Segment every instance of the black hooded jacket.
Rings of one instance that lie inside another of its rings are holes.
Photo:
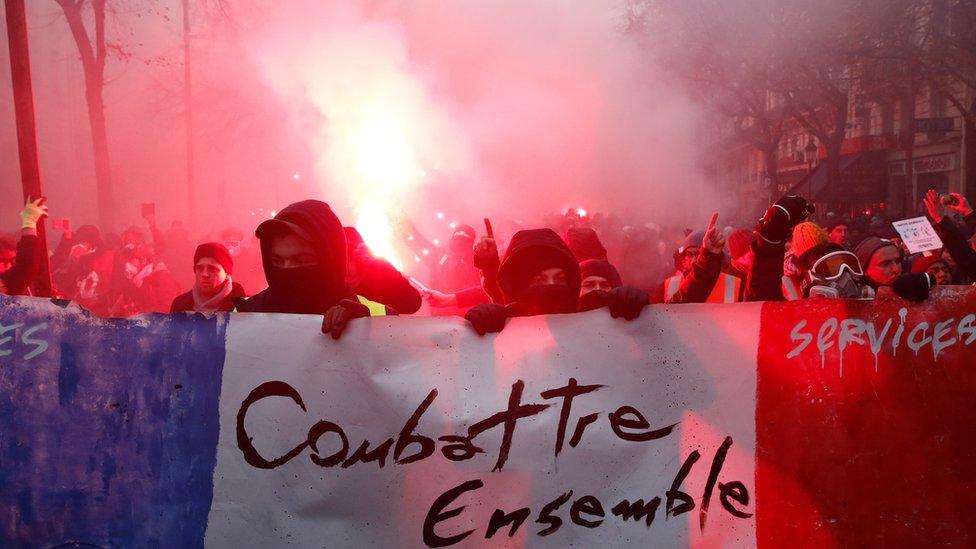
[[[498,282],[507,303],[517,302],[517,297],[529,284],[531,278],[543,270],[556,267],[564,269],[570,291],[568,297],[572,301],[565,304],[566,311],[575,311],[576,305],[580,290],[581,281],[579,265],[574,255],[560,237],[550,229],[531,229],[517,232],[512,239],[501,262],[498,273]]]
[[[272,219],[264,222],[257,228],[256,235],[260,239],[263,268],[269,284],[273,280],[270,248],[273,237],[291,232],[312,243],[322,269],[321,285],[316,288],[276,288],[271,286],[246,300],[236,300],[237,310],[243,312],[269,312],[322,314],[343,299],[355,300],[356,296],[346,284],[346,244],[342,225],[338,218],[326,203],[315,200],[305,200],[287,206]]]

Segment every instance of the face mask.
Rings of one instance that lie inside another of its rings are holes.
[[[838,278],[829,281],[817,279],[811,272],[810,277],[810,284],[807,289],[807,294],[811,297],[821,297],[851,299],[856,299],[870,297],[870,288],[860,283],[857,277],[848,271],[844,271]]]
[[[274,267],[269,268],[268,277],[269,287],[277,291],[304,293],[322,286],[326,280],[318,265],[310,265],[306,266],[288,268]]]
[[[517,302],[529,307],[537,314],[547,314],[566,313],[575,311],[576,299],[567,284],[543,284],[529,286],[517,296]]]
[[[577,308],[578,312],[583,312],[602,308],[608,305],[608,292],[599,290],[595,290],[587,293],[580,297]]]

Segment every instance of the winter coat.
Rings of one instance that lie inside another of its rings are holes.
[[[173,300],[170,309],[170,313],[188,312],[195,311],[195,303],[192,290],[179,295]],[[246,294],[243,287],[238,282],[233,282],[231,292],[218,306],[218,311],[233,311],[235,307],[234,298],[244,298]]]

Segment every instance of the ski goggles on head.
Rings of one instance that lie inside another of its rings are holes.
[[[852,252],[846,251],[836,251],[827,254],[818,259],[813,265],[810,270],[813,275],[822,280],[835,280],[846,270],[855,276],[863,276],[863,271],[858,259]]]

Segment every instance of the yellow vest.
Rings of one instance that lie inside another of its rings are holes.
[[[742,279],[726,273],[721,273],[705,303],[734,303],[739,301]],[[665,282],[665,302],[670,303],[674,295],[678,292],[683,276],[679,274],[668,278]]]
[[[371,301],[362,296],[357,295],[358,303],[365,305],[369,309],[371,317],[380,316],[386,316],[386,306],[382,304],[377,302]]]

